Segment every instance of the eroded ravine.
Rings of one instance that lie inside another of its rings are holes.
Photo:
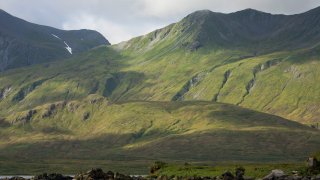
[[[274,66],[277,65],[283,61],[280,59],[272,59],[274,60],[265,61],[267,62],[258,65],[254,67],[252,71],[253,75],[253,77],[247,84],[245,88],[246,90],[245,94],[241,97],[243,98],[235,105],[239,105],[243,103],[245,99],[250,93],[255,85],[257,76],[257,74]]]

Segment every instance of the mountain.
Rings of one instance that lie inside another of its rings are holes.
[[[151,161],[162,159],[168,161],[214,162],[218,161],[275,162],[301,161],[312,152],[320,149],[320,130],[309,127],[319,122],[320,108],[319,40],[318,36],[320,17],[320,12],[318,8],[305,13],[294,15],[274,15],[250,9],[228,14],[216,13],[207,10],[194,12],[178,22],[139,37],[111,46],[100,46],[62,61],[49,62],[8,70],[0,73],[0,159],[5,159],[7,172],[18,166],[21,169],[38,168],[37,163],[44,162],[49,169],[63,169],[56,166],[62,164],[70,169],[64,169],[67,173],[80,166],[98,165],[118,168],[114,163],[140,169]]]
[[[304,123],[319,123],[319,90],[318,86],[319,52],[320,10],[317,8],[305,13],[294,15],[274,15],[250,9],[228,14],[216,13],[207,10],[194,12],[179,22],[112,47],[126,55],[130,66],[129,70],[139,72],[145,75],[147,80],[137,85],[135,89],[129,90],[127,98],[131,99],[162,100],[207,100],[233,104],[277,115]]]
[[[83,52],[100,45],[108,45],[109,43],[100,33],[90,30],[77,30],[67,31],[56,29],[51,27],[34,24],[15,17],[0,9],[0,71],[18,67],[64,59],[73,55]]]

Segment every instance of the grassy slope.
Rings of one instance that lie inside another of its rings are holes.
[[[6,72],[0,75],[0,91],[11,86],[11,91],[5,99],[0,101],[0,116],[19,110],[24,110],[45,103],[68,99],[77,99],[85,97],[89,94],[94,93],[101,94],[113,100],[150,100],[154,101],[163,100],[170,101],[185,88],[192,79],[197,79],[184,93],[181,99],[188,100],[196,100],[215,101],[234,104],[260,111],[278,115],[307,124],[319,122],[317,118],[320,112],[318,108],[319,104],[319,65],[318,46],[297,50],[272,52],[251,57],[256,49],[249,46],[230,47],[225,45],[220,47],[205,41],[204,46],[197,50],[190,50],[189,46],[205,33],[204,28],[214,28],[214,23],[206,27],[208,22],[207,11],[199,14],[201,21],[192,20],[193,16],[188,17],[177,23],[151,33],[111,47],[101,47],[72,59],[66,62],[40,65]],[[30,89],[33,83],[41,80],[42,84],[28,92],[22,101],[11,101],[20,90]],[[209,40],[215,41],[216,36],[210,36]],[[225,74],[229,71],[229,76],[225,80]]]
[[[320,132],[296,123],[274,116],[240,108],[235,106],[216,103],[204,102],[138,102],[112,103],[98,95],[91,95],[81,101],[71,101],[65,104],[56,102],[56,107],[49,117],[43,118],[44,114],[48,111],[50,104],[45,105],[34,108],[37,112],[28,123],[19,121],[17,117],[24,117],[26,112],[11,115],[7,117],[7,122],[14,122],[15,125],[7,126],[2,126],[1,131],[0,152],[2,173],[29,173],[43,171],[43,168],[71,173],[75,172],[77,168],[88,168],[92,164],[121,171],[116,162],[126,161],[130,160],[125,167],[131,167],[126,170],[132,173],[138,169],[145,172],[142,167],[158,159],[170,162],[179,161],[211,162],[218,161],[223,162],[234,161],[249,162],[247,161],[275,162],[303,160],[305,156],[319,148]],[[41,168],[37,165],[40,161],[45,165]],[[87,120],[83,118],[86,113],[90,114]],[[13,168],[19,166],[19,170]]]
[[[114,167],[113,160],[131,160],[130,167],[138,167],[156,159],[184,161],[204,161],[208,160],[225,161],[274,161],[301,160],[311,152],[319,148],[319,131],[310,129],[303,125],[273,116],[244,109],[230,105],[218,104],[211,101],[234,104],[283,116],[304,123],[318,122],[319,106],[319,61],[317,47],[306,49],[268,53],[251,57],[254,51],[249,48],[218,48],[210,44],[193,51],[190,46],[198,35],[199,29],[185,29],[185,27],[199,27],[186,25],[189,21],[182,21],[133,40],[109,47],[100,47],[63,62],[43,64],[7,71],[0,74],[0,116],[6,119],[1,124],[1,147],[0,156],[4,159],[1,165],[8,164],[6,172],[10,172],[18,164],[22,173],[44,170],[36,164],[43,161],[49,169],[63,170],[67,172],[96,163],[106,167]],[[43,117],[52,102],[56,104],[57,110],[51,118]],[[172,100],[180,92],[185,102],[158,102]],[[36,109],[37,113],[30,119],[26,118],[30,109]],[[98,104],[92,103],[91,98],[101,99]],[[66,161],[70,165],[60,168]],[[83,120],[88,112],[89,120]],[[16,125],[9,126],[10,122]]]

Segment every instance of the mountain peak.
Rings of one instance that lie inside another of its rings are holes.
[[[196,11],[188,15],[186,18],[196,19],[208,17],[208,16],[213,14],[215,13],[209,10],[199,10],[197,11]]]
[[[272,14],[261,11],[249,8],[246,9],[232,13],[229,14],[233,14],[240,15],[238,14],[243,15],[247,15],[251,16],[256,15],[270,15]]]

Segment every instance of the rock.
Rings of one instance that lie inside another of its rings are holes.
[[[243,177],[245,173],[245,169],[242,167],[238,167],[240,168],[236,168],[236,173],[235,171],[236,177],[236,179],[239,180],[244,180],[244,177]]]
[[[25,115],[21,116],[20,116],[14,120],[16,121],[13,122],[13,124],[17,123],[21,123],[24,124],[30,122],[34,114],[35,115],[37,112],[37,110],[29,110]]]
[[[222,179],[225,180],[234,180],[234,175],[230,172],[228,171],[222,174]]]
[[[318,164],[319,166],[320,164],[316,158],[314,157],[309,157],[307,161],[307,164],[308,168],[314,169],[317,168]]]
[[[46,118],[50,117],[54,114],[56,107],[56,105],[55,104],[51,104],[42,115],[42,118]]]
[[[167,176],[163,175],[159,176],[158,176],[157,180],[169,180]]]
[[[196,51],[198,49],[202,46],[200,42],[198,41],[194,41],[196,42],[192,42],[188,47],[190,51]]]
[[[150,168],[150,173],[153,174],[157,171],[166,166],[166,163],[161,161],[158,161],[154,162],[154,163]]]
[[[85,112],[83,115],[83,121],[84,121],[88,120],[90,116],[90,112]]]
[[[88,177],[92,178],[93,179],[104,179],[104,173],[102,169],[98,168],[99,169],[93,169],[87,172]]]
[[[0,100],[5,99],[12,90],[12,89],[10,86],[3,89],[0,89]]]
[[[37,175],[32,178],[35,180],[72,180],[73,178],[69,176],[63,176],[62,174],[58,174],[54,173],[47,175],[49,174],[45,173],[43,174]]]
[[[97,169],[93,169],[85,173],[76,175],[74,178],[74,179],[79,180],[133,180],[135,179],[130,176],[125,175],[118,173],[115,174],[111,171],[106,172],[108,173],[104,173],[102,169],[98,168]]]
[[[314,176],[310,179],[313,180],[320,180],[320,173],[319,175]]]
[[[272,170],[270,174],[264,177],[263,180],[271,180],[283,178],[286,176],[284,172],[282,170],[276,169],[277,170]]]

